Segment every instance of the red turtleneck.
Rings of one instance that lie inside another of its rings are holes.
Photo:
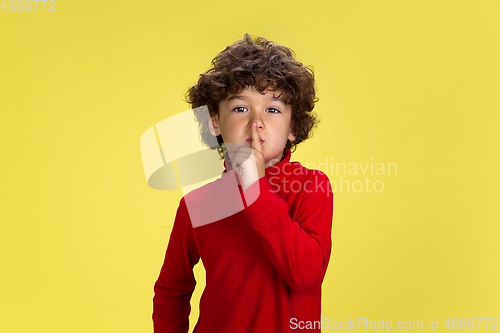
[[[239,211],[218,221],[199,226],[191,222],[185,198],[192,194],[200,201],[199,190],[192,191],[180,201],[160,275],[154,286],[153,311],[154,332],[188,332],[190,307],[190,299],[196,283],[192,269],[201,257],[206,271],[206,286],[200,302],[200,316],[194,329],[196,333],[282,332],[297,331],[298,322],[319,322],[321,315],[321,285],[329,261],[331,249],[331,232],[333,213],[333,195],[328,177],[320,171],[305,168],[298,162],[290,162],[291,153],[288,148],[282,161],[265,171],[266,175],[244,192],[258,189],[255,199]],[[320,332],[317,324],[316,328],[307,332]],[[228,202],[219,202],[220,207],[224,207]]]

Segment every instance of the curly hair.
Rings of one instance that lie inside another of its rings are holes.
[[[212,67],[205,73],[200,75],[198,82],[185,93],[185,101],[190,104],[192,108],[207,106],[210,117],[218,115],[219,109],[219,102],[224,100],[231,94],[237,93],[247,87],[255,87],[260,93],[264,93],[268,90],[277,91],[282,91],[281,95],[285,102],[292,107],[291,125],[293,133],[297,139],[287,142],[283,150],[290,149],[294,152],[298,144],[311,136],[313,127],[315,127],[319,121],[312,111],[318,99],[315,93],[315,79],[312,67],[305,66],[294,58],[294,51],[287,47],[276,45],[261,36],[253,40],[247,32],[242,39],[227,47],[212,60]],[[201,133],[202,141],[206,143],[205,137],[210,134],[206,120],[197,119]],[[217,137],[219,153],[223,159],[223,141],[221,135]],[[196,117],[202,113],[195,113]]]

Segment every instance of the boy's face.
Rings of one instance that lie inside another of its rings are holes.
[[[252,131],[251,127],[254,122],[257,122],[258,131],[262,145],[262,150],[265,160],[265,169],[277,163],[281,160],[284,147],[288,140],[292,141],[296,139],[292,132],[291,117],[292,111],[292,107],[284,102],[281,98],[277,98],[281,92],[273,91],[268,91],[263,95],[253,87],[248,87],[237,93],[229,96],[224,100],[219,103],[219,115],[212,118],[212,122],[216,135],[221,134],[224,142],[229,151],[232,151],[231,147],[237,147],[243,144],[251,146],[252,142]]]

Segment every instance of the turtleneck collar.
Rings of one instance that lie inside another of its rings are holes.
[[[271,177],[277,180],[281,181],[287,174],[287,173],[284,166],[288,164],[290,161],[291,155],[291,151],[290,149],[286,149],[283,156],[282,160],[275,165],[266,169],[265,170],[265,175],[269,178]],[[228,172],[228,171],[232,170],[232,166],[231,165],[227,165],[226,160],[224,160],[224,173]]]

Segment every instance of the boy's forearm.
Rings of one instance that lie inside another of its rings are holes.
[[[154,333],[164,333],[168,332],[183,333],[188,332],[189,326],[190,300],[196,284],[193,271],[193,267],[199,260],[199,255],[194,243],[187,233],[183,224],[186,216],[185,205],[180,205],[176,217],[172,230],[165,257],[159,276],[154,286],[153,313]]]
[[[306,292],[318,286],[322,281],[329,261],[331,250],[331,231],[333,212],[333,198],[332,193],[316,193],[306,199],[303,205],[304,209],[298,215],[297,221],[291,220],[286,202],[270,190],[271,188],[266,177],[259,182],[261,194],[257,200],[245,210],[249,222],[252,226],[261,236],[269,258],[275,267],[291,288],[298,292]]]
[[[175,304],[169,303],[161,303],[165,300],[161,300],[155,295],[153,302],[153,321],[154,333],[187,333],[189,329],[190,298],[190,296],[185,300],[179,298],[179,303]]]

